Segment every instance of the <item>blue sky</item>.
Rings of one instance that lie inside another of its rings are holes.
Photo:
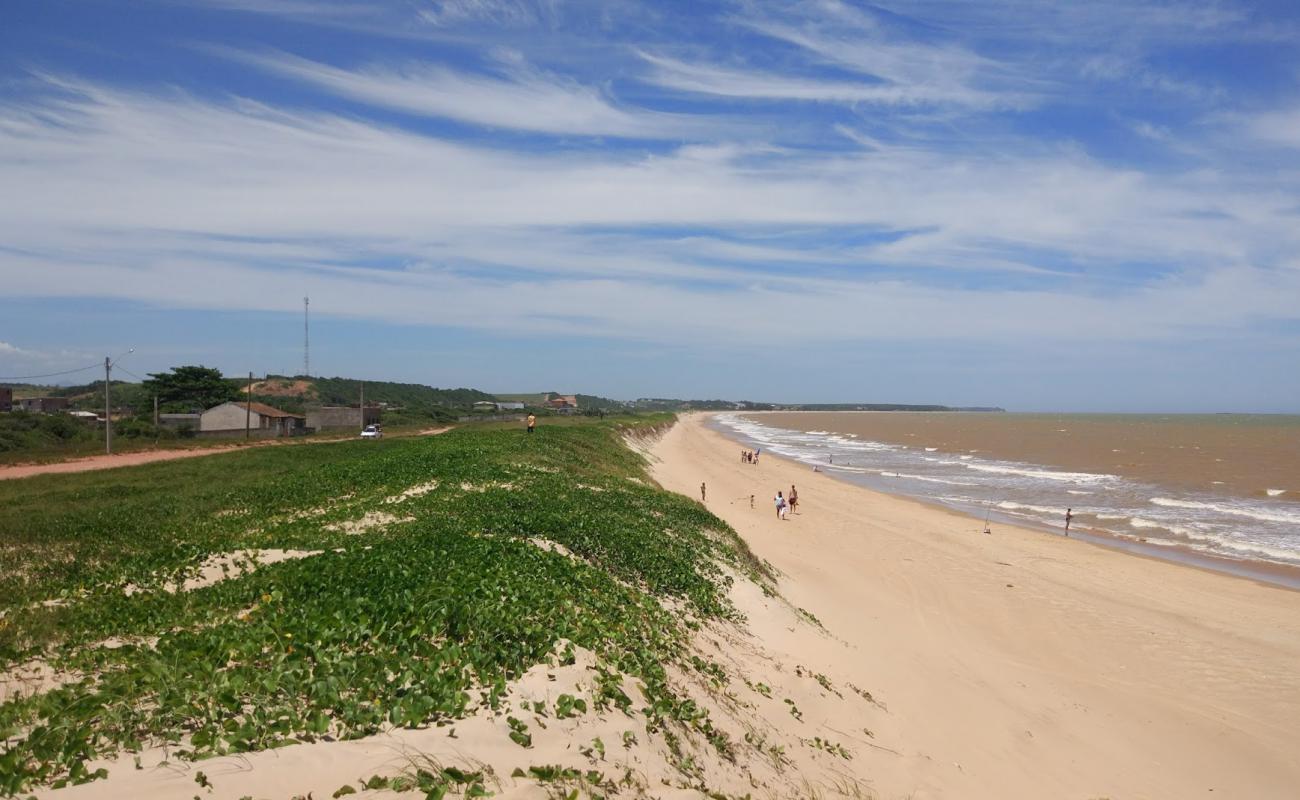
[[[138,376],[182,363],[205,363],[233,374],[301,371],[303,295],[312,296],[312,373],[508,391],[554,389],[616,396],[715,396],[783,401],[931,402],[1065,410],[1300,411],[1300,11],[1294,3],[965,0],[775,2],[170,0],[17,2],[5,4],[0,46],[0,378],[73,369],[135,347],[122,366]]]

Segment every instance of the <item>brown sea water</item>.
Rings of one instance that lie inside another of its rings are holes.
[[[976,452],[997,458],[1038,464],[1070,471],[1112,474],[1159,485],[1216,491],[1244,497],[1267,498],[1270,488],[1277,498],[1300,499],[1300,416],[1274,415],[1144,415],[1009,413],[803,412],[756,415],[765,424],[801,431],[823,430],[858,436],[870,440],[957,454]]]
[[[1142,415],[846,412],[719,413],[712,424],[745,444],[801,462],[808,467],[872,488],[935,502],[973,514],[1063,533],[1068,510],[1074,532],[1125,540],[1134,546],[1173,554],[1172,548],[1212,558],[1300,567],[1300,417],[1252,415]]]

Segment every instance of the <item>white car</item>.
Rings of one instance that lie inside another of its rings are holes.
[[[361,438],[366,439],[377,439],[382,438],[382,430],[376,425],[369,425],[364,428],[360,435]]]

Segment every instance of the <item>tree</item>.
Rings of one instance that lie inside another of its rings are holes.
[[[225,378],[219,370],[205,367],[192,365],[175,367],[169,372],[151,374],[143,385],[149,392],[158,396],[160,407],[164,411],[187,412],[206,409],[239,398],[240,393],[235,384]]]

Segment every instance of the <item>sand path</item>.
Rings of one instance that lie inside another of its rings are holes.
[[[663,486],[698,499],[700,481],[708,483],[708,507],[732,524],[758,554],[784,573],[780,588],[793,602],[814,613],[860,662],[844,668],[869,676],[866,686],[889,707],[890,725],[878,740],[899,754],[876,750],[862,755],[880,797],[946,798],[1295,798],[1300,780],[1300,593],[1041,533],[998,525],[985,537],[979,520],[856,487],[765,453],[759,466],[739,464],[739,445],[706,428],[704,415],[688,415],[651,449],[654,476]],[[770,498],[793,483],[798,484],[802,511],[786,523],[777,519]],[[825,653],[808,653],[809,659],[844,659],[844,649],[828,641]]]
[[[220,444],[209,447],[189,449],[165,449],[100,455],[44,464],[23,464],[0,466],[0,480],[24,478],[38,475],[71,473],[110,469],[164,461],[201,457],[255,447],[337,443],[343,441],[353,441],[352,437],[326,439],[272,439],[243,444]],[[441,434],[451,427],[424,429],[413,435],[423,436]]]

